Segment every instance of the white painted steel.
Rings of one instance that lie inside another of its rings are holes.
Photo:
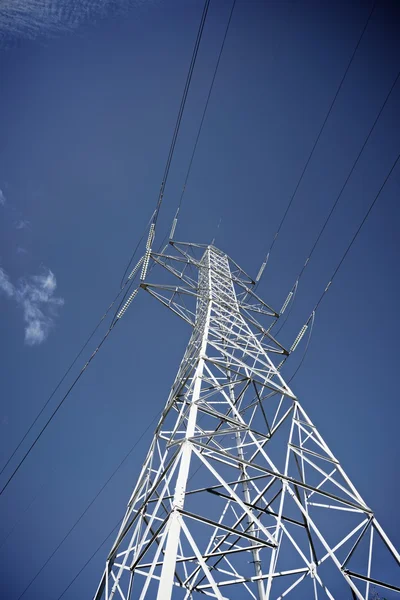
[[[367,600],[372,586],[399,592],[400,581],[381,581],[376,573],[375,558],[381,565],[385,551],[389,562],[400,564],[398,552],[279,372],[279,366],[288,353],[270,332],[279,315],[253,292],[254,281],[229,257],[213,246],[171,242],[168,250],[158,253],[151,252],[151,235],[141,270],[153,275],[158,269],[148,269],[150,261],[173,277],[172,285],[143,281],[140,286],[194,328],[115,541],[106,561],[106,567],[94,600],[163,600],[200,598],[274,600],[285,598]]]

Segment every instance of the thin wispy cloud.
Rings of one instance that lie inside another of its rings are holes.
[[[31,225],[29,221],[24,219],[20,219],[22,220],[17,221],[15,225],[16,229],[19,230],[26,229],[30,229],[31,227]]]
[[[4,294],[9,297],[13,296],[15,292],[15,289],[13,285],[10,281],[8,274],[4,271],[4,269],[0,267],[0,291]]]
[[[0,29],[4,39],[7,35],[10,38],[23,37],[32,39],[44,33],[56,33],[74,29],[82,23],[101,17],[105,17],[108,13],[138,7],[145,3],[150,3],[152,0],[0,0]]]
[[[33,276],[28,280],[20,282],[16,295],[17,302],[22,306],[26,325],[25,330],[25,342],[29,345],[41,344],[47,337],[53,325],[59,307],[64,304],[64,299],[54,296],[57,286],[56,279],[52,271],[48,270],[45,274]]]
[[[65,302],[62,298],[55,296],[57,285],[56,278],[54,274],[51,270],[47,269],[41,274],[18,280],[17,285],[13,285],[4,269],[0,268],[0,289],[8,298],[14,298],[18,306],[22,308],[25,325],[25,343],[31,346],[40,344],[45,341],[54,325],[59,309]]]
[[[32,230],[32,226],[29,220],[24,218],[23,215],[14,203],[7,200],[5,194],[0,187],[0,206],[6,207],[5,214],[7,218],[15,229],[20,231],[25,230]],[[1,39],[1,29],[0,31],[0,41]],[[0,8],[1,4],[2,0],[0,0]]]

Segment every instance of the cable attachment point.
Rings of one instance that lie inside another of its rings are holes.
[[[174,217],[172,224],[169,238],[170,240],[173,239],[177,223],[179,211],[179,206]]]
[[[151,249],[147,249],[145,254],[143,262],[142,271],[141,270],[140,280],[142,281],[145,279],[147,272],[150,259],[151,251]]]
[[[171,229],[170,235],[170,239],[172,239],[174,235],[177,223],[177,218],[174,218]]]
[[[128,278],[128,280],[131,280],[137,272],[144,259],[144,256],[142,256],[137,263],[131,272]]]
[[[308,328],[310,324],[311,321],[313,325],[315,315],[315,311],[314,309],[306,322],[301,329],[299,333],[293,343],[288,353],[292,353],[297,347],[302,339]]]
[[[146,244],[146,250],[147,250],[151,249],[154,237],[155,225],[153,222],[150,226],[148,238]]]
[[[289,353],[292,353],[297,347],[304,335],[308,328],[308,321],[301,329],[299,333],[293,343],[289,350]]]
[[[117,319],[119,319],[123,316],[130,305],[136,296],[139,290],[139,288],[136,288],[131,294],[117,315]]]
[[[261,266],[256,278],[256,283],[258,283],[264,271],[268,261],[269,257],[269,252]]]
[[[280,311],[281,316],[282,315],[286,309],[293,295],[293,291],[290,291]]]
[[[150,259],[151,251],[152,244],[154,239],[155,226],[153,222],[150,227],[148,238],[146,244],[146,252],[143,261],[142,272],[141,270],[140,280],[144,280],[146,276]]]

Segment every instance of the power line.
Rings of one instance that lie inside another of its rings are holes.
[[[314,308],[314,312],[317,310],[323,298],[327,292],[348,254],[352,246],[356,240],[360,232],[368,217],[379,197],[391,175],[393,171],[397,165],[400,158],[400,153],[399,153],[373,200],[369,207],[353,237],[347,247],[343,255],[335,269],[324,291],[321,295],[319,299]]]
[[[393,91],[400,77],[400,71],[399,71],[388,92],[362,145],[342,186],[318,234],[314,242],[289,294],[284,303],[280,314],[282,314],[290,301],[292,303],[284,321],[274,335],[277,336],[285,324],[288,318],[293,305],[299,282],[306,268],[309,264],[311,258],[328,224],[345,189],[357,165],[368,142]]]
[[[311,316],[310,325],[309,335],[307,341],[303,354],[299,363],[293,374],[292,374],[287,383],[290,384],[293,380],[303,365],[304,362],[308,351],[312,336],[315,319],[315,312],[313,312]]]
[[[113,472],[81,514],[67,533],[39,570],[35,575],[19,597],[18,600],[20,600],[42,571],[51,559],[56,553],[88,511],[95,501],[127,459],[145,435],[156,420],[158,418],[162,416],[163,409],[156,414],[138,439]],[[60,600],[94,557],[108,539],[121,523],[123,519],[120,519],[113,529],[95,550],[91,556],[69,583],[57,600]],[[202,466],[200,465],[189,478],[189,481],[193,479]]]
[[[101,548],[111,536],[114,532],[120,525],[122,521],[121,518],[118,522],[103,540],[85,563],[71,581],[61,594],[56,600],[60,600],[65,594],[79,576],[84,570]]]
[[[141,435],[138,437],[133,445],[120,462],[86,507],[62,539],[30,581],[18,598],[20,600],[25,594],[34,582],[50,561],[67,539],[79,523],[87,513],[100,495],[132,453],[157,419],[161,416],[162,411],[158,411]]]
[[[0,471],[0,475],[2,474],[23,443],[38,420],[62,384],[93,337],[117,300],[122,292],[122,288],[118,293],[105,312],[95,327],[90,334],[86,341],[77,354],[54,389],[37,415],[17,445]]]
[[[210,0],[205,0],[203,11],[191,60],[181,101],[175,126],[163,176],[153,219],[152,223],[155,227],[157,221],[164,194],[165,189],[173,156],[185,106],[195,65],[200,44],[208,11],[209,8]]]
[[[400,159],[400,152],[397,156],[378,191],[369,206],[360,224],[346,248],[342,256],[334,270],[324,290],[320,296],[305,324],[303,326],[294,341],[289,351],[289,356],[294,352],[311,324],[310,330],[310,334],[304,354],[300,363],[296,370],[289,380],[289,383],[294,378],[304,361],[309,345],[316,312],[325,296],[332,285],[333,281],[344,262],[350,250],[355,242],[384,188],[392,173],[396,167]],[[281,368],[288,358],[287,356],[278,367]]]
[[[229,16],[215,67],[209,90],[196,137],[193,149],[186,174],[183,186],[173,224],[170,237],[173,237],[178,216],[182,203],[188,181],[191,171],[199,140],[202,130],[210,100],[220,63],[225,44],[231,23],[234,10],[236,4],[236,0],[233,0]]]
[[[46,478],[39,487],[38,491],[34,495],[30,501],[22,512],[20,510],[19,515],[6,535],[2,540],[0,544],[0,549],[3,547],[9,538],[15,530],[20,524],[24,516],[32,506],[38,498],[45,485],[47,481]],[[54,467],[51,471],[55,471]]]
[[[167,181],[180,128],[188,94],[195,66],[209,7],[210,0],[205,0],[202,14],[192,55],[182,97],[168,154],[157,202],[154,211],[150,220],[149,225],[153,225],[153,230],[157,222],[158,216],[162,202]],[[129,261],[122,278],[121,284],[133,260],[139,246],[144,236],[137,245]],[[153,232],[150,244],[155,236]],[[235,5],[236,0],[233,1]]]
[[[0,495],[1,496],[15,476],[18,471],[45,431],[67,398],[79,380],[102,346],[115,326],[118,321],[113,321],[100,342],[73,382],[46,422],[30,446],[21,459],[1,490]]]
[[[354,59],[358,49],[366,31],[377,3],[377,0],[374,0],[371,10],[351,56],[341,80],[325,117],[305,164],[299,179],[291,196],[288,204],[279,224],[278,228],[273,238],[267,253],[256,278],[256,285],[254,289],[256,289],[262,276],[268,262],[272,250],[279,234],[288,214],[311,160],[323,132],[326,124],[332,111]]]
[[[169,152],[156,208],[149,223],[156,224],[172,160],[189,89],[201,39],[209,6],[210,0],[206,0],[188,73],[175,128]],[[0,492],[0,496],[4,492],[57,413],[60,408],[107,338],[117,323],[116,315],[123,304],[133,284],[133,278],[126,291],[109,327],[101,341],[50,416],[27,451],[19,462]],[[84,345],[43,407],[19,444],[5,465],[6,467],[26,437],[82,353],[113,305],[117,300],[131,278],[123,282],[144,237],[143,233],[136,246],[124,272],[121,283],[121,289]],[[22,597],[81,520],[143,437],[154,421],[156,416],[131,449],[97,493],[33,578],[19,597]],[[61,598],[83,569],[82,569],[60,596]],[[93,555],[83,567],[84,568],[94,555]],[[112,534],[110,533],[106,539]]]
[[[159,411],[153,418],[149,424],[136,441],[129,451],[121,461],[107,480],[92,499],[84,510],[39,570],[31,580],[20,596],[18,600],[23,596],[49,562],[66,540],[94,503],[99,496],[139,443],[143,438],[157,418],[161,415],[162,411]],[[101,343],[85,365],[65,396],[55,410],[46,424],[43,428],[30,448],[0,493],[1,495],[28,455],[54,416],[77,382],[105,339],[104,337]],[[109,331],[114,327],[117,321],[116,317],[133,283],[133,278],[129,287],[115,312]],[[18,523],[17,523],[2,542],[4,543],[14,530]],[[37,496],[34,498],[25,510],[28,510]],[[154,265],[150,265],[150,271]],[[122,287],[118,295],[123,291]],[[124,287],[129,280],[124,283]],[[63,594],[68,591],[64,590]],[[109,334],[107,332],[105,337]]]
[[[85,342],[70,364],[42,407],[25,433],[3,466],[0,472],[0,476],[2,474],[23,443],[54,396],[82,354],[96,333],[129,282],[128,290],[130,289],[133,277],[132,272],[126,281],[122,284],[127,272],[148,229],[149,224],[154,214],[153,213],[142,234],[132,254],[124,273],[119,291],[95,327],[89,335]],[[122,300],[126,297],[126,293]]]
[[[155,212],[154,210],[148,222],[142,235],[134,249],[134,250],[125,269],[124,273],[121,279],[120,288],[123,289],[126,275],[136,255],[138,250],[153,219]]]
[[[203,11],[192,56],[182,98],[166,164],[163,180],[161,185],[159,198],[152,216],[151,222],[155,226],[162,200],[179,131],[182,118],[191,81],[208,10],[210,2],[210,0],[206,0]],[[98,346],[69,389],[55,409],[48,420],[3,487],[0,492],[0,496],[7,487],[23,463],[70,393],[110,333],[117,321],[114,316],[112,323]],[[77,355],[35,419],[10,457],[0,474],[1,474],[9,463],[56,392],[88,344],[113,305],[120,295],[128,281],[127,280],[106,312],[103,316],[99,323],[90,335],[87,341]],[[130,266],[144,236],[142,236],[137,245],[125,270],[124,278]],[[132,285],[131,281],[120,305],[122,305]]]
[[[341,189],[319,233],[309,253],[308,257],[299,274],[298,279],[301,277],[328,223],[338,203],[349,180],[354,171],[363,152],[370,138],[381,115],[395,87],[400,76],[400,71],[399,71],[383,103],[380,108],[376,117],[367,135],[357,156]]]

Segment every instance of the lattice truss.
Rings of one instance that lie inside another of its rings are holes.
[[[272,337],[271,330],[279,315],[252,291],[254,282],[236,263],[215,247],[173,242],[161,253],[151,253],[151,260],[174,278],[173,284],[141,282],[142,287],[194,327],[189,342],[116,539],[107,559],[106,567],[95,598],[185,600],[198,598],[275,600],[279,598],[368,600],[376,588],[387,598],[397,597],[400,556],[279,372],[279,365],[288,352]]]

